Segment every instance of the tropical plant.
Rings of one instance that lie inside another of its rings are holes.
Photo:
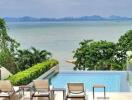
[[[19,46],[19,43],[17,42],[13,39],[7,34],[7,29],[5,21],[2,19],[0,19],[0,65],[5,67],[9,70],[14,73],[16,69],[15,61],[14,60],[14,56],[15,52]]]
[[[18,51],[16,55],[15,60],[19,70],[20,71],[24,70],[28,68],[33,65],[43,61],[47,60],[51,58],[51,53],[45,50],[40,50],[42,51],[35,49],[37,48],[32,47],[32,48],[28,50],[29,49],[19,50]]]

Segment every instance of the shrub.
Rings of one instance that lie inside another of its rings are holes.
[[[22,85],[27,84],[31,82],[32,82],[32,80],[37,78],[44,73],[50,69],[54,66],[58,64],[58,61],[53,59],[52,60],[48,60],[41,63],[39,63],[31,67],[24,71],[19,72],[16,74],[8,78],[12,83],[14,85]]]

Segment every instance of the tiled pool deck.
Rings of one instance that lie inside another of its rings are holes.
[[[104,99],[103,97],[103,93],[101,92],[96,92],[95,95],[95,99],[94,100],[128,100],[132,100],[132,92],[107,92],[106,94],[106,98]],[[25,92],[25,95],[21,98],[19,98],[19,93],[15,94],[12,98],[11,100],[30,100],[30,93],[29,92]],[[63,92],[55,92],[55,100],[63,100],[62,97],[63,99],[62,93]],[[88,92],[87,95],[87,100],[93,100],[93,99],[92,94],[92,92]],[[49,99],[43,98],[35,98],[32,100],[47,100]],[[9,99],[1,98],[0,99],[1,100],[7,100]],[[80,99],[71,99],[74,100],[82,100]],[[70,98],[69,100],[71,100]]]

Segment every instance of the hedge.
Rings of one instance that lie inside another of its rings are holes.
[[[58,61],[53,59],[49,60],[48,60],[41,63],[39,63],[31,67],[26,70],[19,72],[16,74],[8,78],[11,82],[13,85],[25,85],[31,82],[32,82],[32,80],[37,78],[50,69],[54,66],[58,64]]]

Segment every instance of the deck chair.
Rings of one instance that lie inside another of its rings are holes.
[[[10,100],[12,96],[15,92],[15,91],[10,81],[8,80],[0,80],[0,97],[4,98],[8,98]]]
[[[86,94],[85,90],[84,85],[83,83],[67,83],[67,90],[68,88],[67,93],[66,100],[70,98],[75,99],[81,99],[85,100]]]
[[[49,84],[48,80],[34,80],[33,83],[33,89],[31,91],[31,100],[34,98],[32,97],[46,97],[50,100],[51,96],[51,93]]]

